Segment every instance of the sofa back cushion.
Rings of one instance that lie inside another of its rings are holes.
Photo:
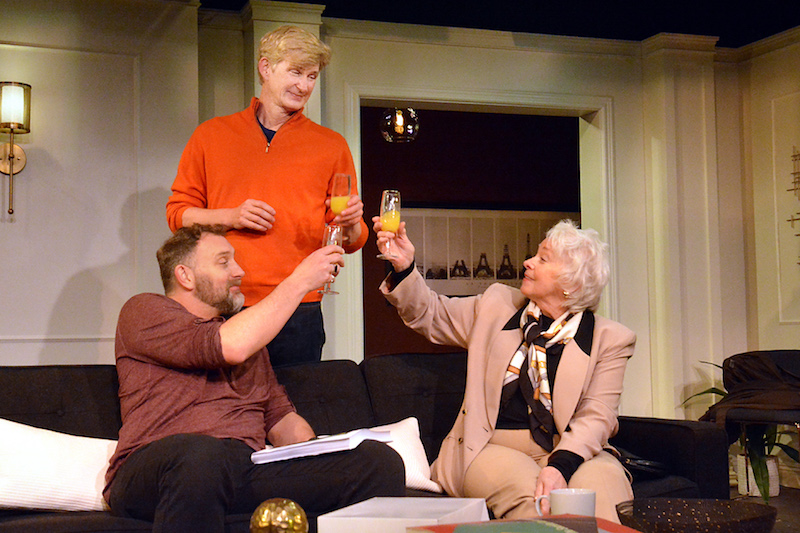
[[[118,383],[115,365],[50,365],[46,366],[8,366],[0,368],[0,417],[20,423],[74,435],[117,440],[121,422],[118,397]]]
[[[429,462],[436,459],[442,442],[454,423],[463,399],[466,380],[466,352],[426,354],[411,353],[384,355],[367,358],[361,364],[377,424],[388,424],[414,416],[419,422],[420,434]]]
[[[376,425],[363,376],[357,364],[350,360],[329,360],[320,362],[280,367],[274,369],[279,381],[285,388],[298,413],[306,419],[318,435],[342,433],[353,429],[366,428]]]

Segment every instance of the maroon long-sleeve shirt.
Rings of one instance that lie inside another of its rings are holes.
[[[255,450],[262,449],[266,442],[266,435],[273,425],[295,409],[282,386],[278,383],[265,347],[242,364],[232,366],[225,362],[222,353],[219,329],[224,321],[220,316],[209,320],[196,317],[173,299],[157,294],[140,294],[130,299],[122,308],[117,327],[115,347],[122,421],[118,444],[107,471],[105,495],[118,469],[130,454],[145,445],[170,435],[192,433],[241,440]]]

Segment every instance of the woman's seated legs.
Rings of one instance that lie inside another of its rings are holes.
[[[547,453],[534,442],[528,430],[497,430],[487,446],[479,453],[466,472],[463,490],[466,497],[476,497],[485,498],[489,508],[497,518],[516,519],[529,519],[538,517],[535,507],[534,498],[538,476],[546,462]],[[624,470],[618,460],[609,453],[601,451],[597,456],[581,465],[569,481],[568,487],[592,489],[596,494],[596,516],[619,523],[616,508],[617,503],[633,499],[632,490]]]
[[[623,467],[615,457],[607,452],[601,451],[597,456],[581,465],[572,477],[568,485],[571,488],[584,488],[594,490],[596,494],[596,516],[608,520],[619,523],[619,519],[616,510],[616,504],[633,499],[633,492]]]
[[[485,498],[488,506],[496,518],[517,519],[529,519],[538,517],[535,507],[534,496],[537,481],[541,468],[536,461],[547,454],[533,442],[528,430],[497,430],[491,440],[472,462],[465,475],[463,490],[466,497]]]

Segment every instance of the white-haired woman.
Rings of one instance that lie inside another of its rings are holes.
[[[397,234],[382,231],[379,218],[373,219],[380,249],[392,237],[397,257],[390,259],[394,270],[379,288],[407,325],[434,343],[464,347],[468,353],[466,389],[463,404],[432,468],[433,477],[451,496],[484,498],[497,518],[523,519],[537,516],[534,499],[557,488],[586,488],[596,490],[596,515],[618,523],[615,505],[634,496],[624,470],[616,458],[604,449],[618,428],[618,409],[626,362],[634,352],[635,334],[622,325],[594,314],[609,274],[607,247],[593,230],[581,230],[571,221],[561,221],[548,231],[535,256],[524,261],[525,273],[520,289],[494,283],[481,295],[465,298],[448,298],[431,291],[414,265],[414,248],[402,223]],[[548,512],[547,499],[540,504]]]

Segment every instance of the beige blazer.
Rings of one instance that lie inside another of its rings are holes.
[[[498,417],[503,378],[509,362],[522,340],[518,311],[526,305],[527,299],[519,290],[502,284],[493,284],[481,295],[463,298],[450,298],[438,295],[428,288],[419,272],[415,269],[410,275],[390,291],[386,280],[379,289],[397,309],[405,324],[435,343],[466,348],[468,353],[466,387],[463,403],[454,425],[444,440],[438,457],[432,466],[432,477],[451,495],[461,497],[464,475],[471,462],[491,438]],[[554,450],[568,450],[588,460],[594,457],[617,431],[618,408],[626,364],[634,349],[636,335],[623,325],[586,312],[575,337],[564,346],[553,386],[553,406],[555,423],[561,438]]]

